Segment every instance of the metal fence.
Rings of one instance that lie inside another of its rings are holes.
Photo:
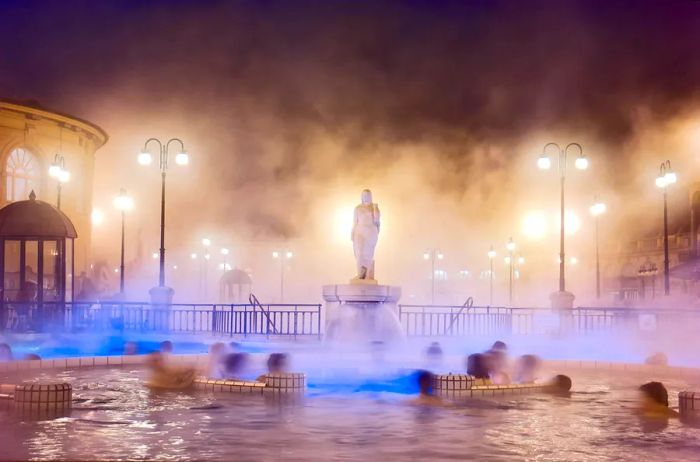
[[[24,303],[6,302],[0,305],[0,331],[29,332],[61,331],[78,332],[93,332],[110,330],[147,332],[196,333],[210,333],[226,335],[303,336],[321,336],[321,304],[191,304],[153,305],[149,303],[115,302],[65,302]]]
[[[110,330],[143,332],[210,333],[223,335],[254,336],[321,337],[324,331],[322,304],[262,304],[256,301],[248,304],[174,304],[166,306],[143,303],[112,302],[32,303],[0,302],[0,331],[29,332],[61,331],[66,332],[97,332]],[[610,332],[628,333],[643,332],[661,333],[700,330],[700,310],[581,307],[570,310],[554,311],[544,308],[473,306],[466,303],[462,306],[442,305],[398,305],[397,314],[406,335],[428,337],[494,335],[527,335],[573,333],[587,335]]]
[[[658,333],[682,330],[700,330],[700,311],[681,309],[647,309],[588,307],[579,307],[569,310],[554,311],[547,308],[472,306],[432,305],[398,305],[399,317],[405,333],[409,336],[425,336],[430,337],[445,336],[504,335],[523,335],[572,333],[586,335],[592,335],[609,332],[628,333],[643,332]]]

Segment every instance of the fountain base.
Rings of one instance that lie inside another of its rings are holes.
[[[381,285],[377,283],[356,283],[323,286],[322,293],[325,303],[326,333],[326,340],[340,343],[389,342],[404,339],[403,330],[399,321],[397,303],[401,295],[401,288],[396,286]]]

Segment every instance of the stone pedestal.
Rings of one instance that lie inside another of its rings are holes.
[[[174,288],[157,286],[150,289],[149,293],[151,300],[151,305],[162,305],[160,306],[154,306],[154,308],[164,308],[163,304],[164,305],[171,305],[174,294]]]
[[[325,301],[326,339],[339,342],[356,344],[376,342],[388,342],[403,338],[403,330],[399,321],[397,303],[401,295],[401,287],[382,285],[372,280],[360,280],[347,284],[325,285],[322,289],[322,295]]]
[[[575,297],[573,293],[566,291],[558,291],[551,294],[550,295],[551,308],[554,310],[569,310],[573,309],[573,304]]]

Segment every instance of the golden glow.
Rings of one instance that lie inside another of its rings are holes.
[[[134,205],[133,199],[125,193],[121,193],[113,199],[113,204],[116,209],[123,211],[127,211],[133,209]]]
[[[101,225],[104,221],[104,214],[102,210],[98,208],[94,208],[92,211],[91,216],[92,225],[97,226]]]
[[[490,259],[492,259],[496,257],[496,252],[495,252],[492,247],[487,254]]]
[[[605,213],[607,209],[606,204],[605,204],[601,202],[597,202],[590,207],[590,213],[594,216],[599,216]]]
[[[565,235],[571,235],[576,234],[579,230],[581,226],[581,221],[577,214],[570,210],[565,211]],[[556,228],[557,232],[560,228],[560,217],[558,213],[555,218]]]
[[[344,206],[336,209],[334,216],[334,234],[336,239],[349,245],[351,244],[351,235],[354,217],[354,208],[351,206]]]
[[[528,213],[523,217],[521,229],[523,235],[532,239],[540,239],[545,236],[547,228],[547,222],[544,213],[537,211],[533,211]]]
[[[147,152],[142,152],[138,154],[137,160],[140,165],[142,165],[146,166],[151,164],[153,160],[153,158],[151,154]]]
[[[538,168],[543,170],[547,170],[551,168],[551,159],[546,156],[542,156],[538,158],[537,163]]]
[[[181,166],[188,165],[189,161],[189,156],[187,152],[181,152],[176,155],[175,160],[176,164],[181,165]]]
[[[588,168],[589,164],[588,159],[585,157],[578,157],[575,161],[575,167],[580,170],[585,170]]]

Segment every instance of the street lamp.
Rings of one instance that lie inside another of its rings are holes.
[[[121,212],[121,242],[120,265],[120,294],[124,295],[125,273],[125,213],[133,208],[134,204],[133,199],[129,196],[124,188],[121,188],[119,195],[114,198],[113,203],[114,207]]]
[[[284,280],[285,264],[285,260],[291,260],[293,257],[293,252],[288,250],[280,251],[274,250],[272,254],[273,259],[278,259],[280,262],[280,303],[284,303]]]
[[[228,269],[227,257],[229,254],[229,249],[227,248],[221,248],[220,252],[222,256],[223,260],[222,269],[225,274]]]
[[[594,199],[594,204],[590,208],[590,213],[595,219],[595,244],[596,266],[596,296],[599,300],[601,296],[600,275],[599,245],[599,217],[607,211],[605,203],[601,202],[596,195]]]
[[[496,253],[492,244],[487,254],[489,259],[490,266],[489,273],[489,289],[490,301],[489,306],[493,305],[493,284],[494,280],[493,267],[493,260],[496,256]]]
[[[554,303],[555,298],[551,299],[556,306],[570,306],[573,302],[573,295],[569,294],[563,295],[566,293],[565,280],[565,188],[566,166],[567,155],[570,148],[576,148],[579,152],[574,164],[575,168],[581,170],[586,170],[589,165],[588,159],[583,154],[583,150],[580,144],[576,143],[570,143],[563,150],[557,143],[547,143],[544,147],[542,153],[537,162],[539,169],[547,170],[551,168],[551,161],[547,153],[548,148],[555,148],[559,158],[560,192],[560,253],[559,276],[559,293]]]
[[[663,210],[664,232],[664,291],[665,295],[670,295],[669,265],[669,252],[667,206],[667,187],[677,182],[677,175],[671,169],[671,165],[670,160],[667,160],[660,165],[659,175],[655,181],[657,187],[663,189]]]
[[[431,304],[434,305],[435,301],[436,281],[435,283],[436,264],[436,260],[444,260],[444,254],[438,249],[430,249],[423,253],[424,260],[431,260]]]
[[[206,301],[208,289],[208,262],[210,259],[209,247],[210,247],[212,243],[210,239],[205,237],[200,241],[203,247],[202,260],[202,264],[200,268],[200,283],[202,286],[202,290],[203,300]]]
[[[160,260],[159,273],[159,288],[165,287],[165,186],[166,174],[168,167],[169,149],[171,142],[179,143],[180,149],[175,158],[176,164],[183,166],[189,164],[189,157],[184,148],[184,144],[179,138],[173,138],[169,140],[164,144],[159,140],[155,138],[149,138],[145,143],[143,149],[138,155],[137,159],[138,163],[144,166],[148,166],[153,162],[153,158],[148,149],[149,144],[156,143],[159,149],[159,166],[161,173],[161,206],[160,229],[160,243],[159,256]]]
[[[65,167],[65,160],[63,156],[59,154],[56,154],[53,162],[49,168],[48,172],[51,177],[57,180],[57,207],[60,211],[61,207],[61,192],[63,183],[67,183],[70,179],[70,173]]]
[[[505,259],[505,263],[509,265],[509,305],[512,306],[513,298],[513,286],[514,266],[514,262],[513,253],[516,247],[516,246],[511,236],[506,246],[506,250],[508,251],[508,255]]]

